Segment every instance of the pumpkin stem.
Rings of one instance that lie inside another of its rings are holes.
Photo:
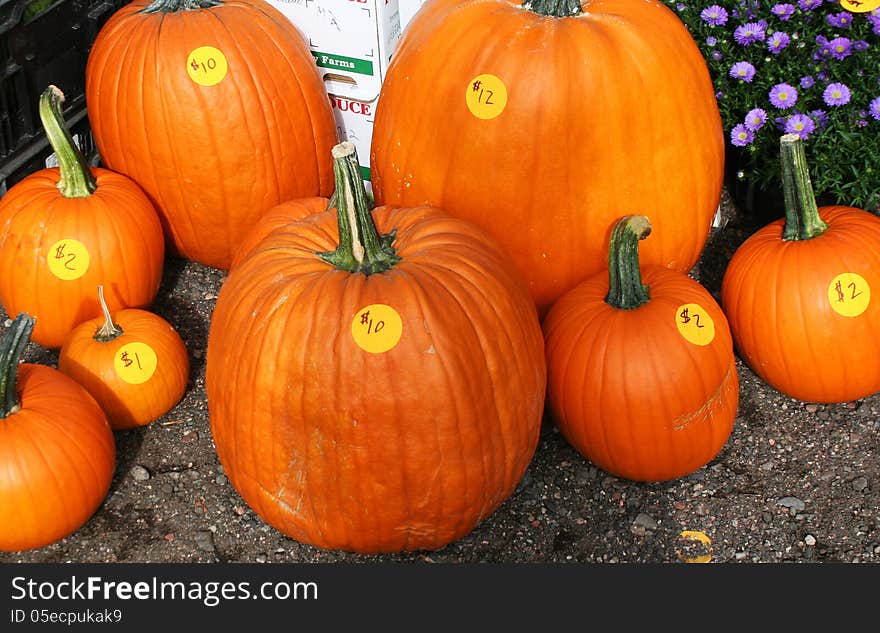
[[[339,246],[335,251],[317,253],[323,260],[337,268],[354,273],[361,272],[367,275],[388,270],[401,260],[393,246],[396,230],[384,235],[378,233],[371,214],[373,203],[367,192],[361,175],[355,146],[346,140],[332,148],[334,166],[335,190],[329,206],[336,206],[339,231]]]
[[[638,253],[638,243],[651,233],[651,224],[647,217],[640,215],[628,215],[619,219],[612,230],[609,246],[609,291],[605,300],[610,306],[623,310],[636,308],[650,300],[649,287],[642,283]]]
[[[39,115],[48,140],[58,160],[60,173],[60,178],[57,186],[64,197],[88,197],[96,190],[97,184],[88,162],[74,141],[64,120],[61,109],[64,99],[63,93],[55,85],[50,85],[42,94],[39,101]]]
[[[105,343],[113,340],[123,333],[122,329],[119,325],[114,324],[108,307],[105,300],[103,289],[103,285],[99,285],[98,290],[99,300],[105,321],[103,325],[97,330],[93,338],[99,342]]]
[[[811,181],[802,140],[798,134],[784,134],[780,140],[780,144],[785,214],[785,222],[782,240],[805,240],[814,238],[824,233],[828,226],[820,217]]]
[[[18,367],[22,353],[29,341],[35,322],[35,318],[25,313],[20,313],[14,320],[12,326],[0,344],[0,419],[15,413],[20,409],[20,404],[16,386],[18,373]]]
[[[222,0],[154,0],[148,6],[141,10],[141,13],[172,13],[183,10],[192,10],[205,9],[221,5]]]
[[[568,17],[576,15],[582,12],[582,0],[524,0],[521,5],[523,9],[531,11],[541,15],[560,18]]]

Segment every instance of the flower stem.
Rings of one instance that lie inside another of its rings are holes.
[[[184,10],[192,10],[205,9],[221,5],[222,0],[154,0],[148,6],[141,10],[141,13],[172,13]]]
[[[25,313],[20,313],[14,320],[12,326],[0,344],[0,420],[20,410],[20,403],[17,388],[18,367],[22,353],[29,341],[35,322],[35,318]]]
[[[647,217],[640,215],[628,215],[619,219],[612,230],[609,246],[609,291],[604,301],[613,307],[624,310],[636,308],[650,300],[649,287],[642,283],[638,253],[638,243],[651,233],[651,225]]]
[[[94,339],[103,343],[111,341],[120,336],[123,332],[122,328],[113,322],[110,312],[105,300],[103,289],[103,285],[99,285],[98,290],[99,300],[105,321],[103,325],[95,332]]]
[[[820,217],[810,177],[802,140],[797,134],[784,134],[780,140],[780,150],[785,213],[785,223],[783,233],[783,240],[806,240],[819,236],[829,227]]]
[[[393,246],[395,231],[385,235],[379,235],[371,214],[372,206],[361,175],[355,146],[349,142],[342,142],[332,149],[334,165],[335,191],[329,205],[337,209],[339,236],[339,247],[334,251],[317,254],[325,261],[338,269],[354,273],[361,272],[367,275],[388,270],[401,260]]]
[[[97,184],[88,162],[73,140],[62,115],[61,106],[64,101],[64,95],[56,86],[50,85],[42,94],[39,101],[39,115],[47,138],[58,160],[60,176],[57,186],[64,197],[89,197],[97,189]]]
[[[582,12],[582,0],[524,0],[522,3],[522,8],[538,14],[547,16],[561,18],[573,16]]]

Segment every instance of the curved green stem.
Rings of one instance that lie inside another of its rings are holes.
[[[0,343],[0,419],[5,418],[21,409],[17,388],[18,367],[22,353],[29,341],[36,319],[25,313],[20,313],[14,320],[12,326]]]
[[[39,115],[47,138],[58,160],[60,173],[58,188],[64,197],[88,197],[96,190],[97,184],[88,162],[73,140],[62,114],[61,107],[64,101],[64,95],[56,86],[50,85],[41,95],[39,103]]]
[[[780,150],[785,212],[785,223],[783,233],[783,240],[805,240],[814,238],[824,233],[828,226],[820,217],[811,181],[802,139],[796,134],[786,134],[780,138]]]
[[[524,0],[522,3],[522,8],[541,15],[560,18],[573,16],[582,12],[582,0]]]
[[[649,287],[642,283],[638,253],[638,242],[650,234],[651,225],[647,217],[640,215],[630,215],[619,218],[612,230],[609,247],[609,291],[605,301],[613,307],[624,310],[636,308],[650,300]]]
[[[361,272],[367,275],[388,270],[401,260],[393,246],[396,231],[383,235],[379,235],[372,217],[372,205],[362,178],[355,146],[349,142],[342,142],[332,149],[334,165],[335,191],[329,205],[337,209],[339,233],[339,247],[334,251],[317,254],[325,261],[338,269],[353,272]]]
[[[103,285],[99,285],[98,290],[99,300],[105,321],[103,325],[95,332],[94,339],[102,343],[112,341],[123,333],[122,328],[113,322],[110,312],[105,300],[103,289]]]
[[[141,13],[172,13],[184,10],[192,10],[205,9],[221,5],[222,0],[154,0],[148,6],[141,10]]]

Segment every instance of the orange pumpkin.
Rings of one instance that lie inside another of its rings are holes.
[[[543,411],[546,382],[542,337],[534,305],[502,249],[476,226],[432,208],[375,208],[371,214],[353,145],[344,142],[334,149],[337,178],[335,208],[274,229],[231,270],[218,296],[208,338],[206,384],[211,429],[224,472],[247,503],[267,522],[295,540],[325,548],[368,553],[438,548],[468,533],[512,494],[536,450]]]
[[[112,432],[100,406],[79,384],[58,371],[47,366],[19,362],[35,323],[32,316],[22,313],[17,316],[0,344],[0,489],[0,505],[5,520],[0,521],[0,551],[18,551],[42,547],[58,541],[81,527],[95,512],[107,495],[115,467],[115,446]]]
[[[326,195],[333,189],[329,151],[338,138],[329,98],[306,41],[288,19],[262,0],[135,0],[115,12],[100,31],[89,54],[86,70],[86,99],[91,127],[104,163],[136,180],[156,203],[170,245],[177,254],[211,267],[228,268],[243,234],[271,207],[293,198]]]
[[[39,170],[15,184],[0,201],[0,299],[8,314],[29,313],[37,319],[32,339],[46,348],[58,348],[72,329],[82,321],[102,314],[93,289],[101,282],[108,288],[107,302],[111,309],[149,306],[155,297],[161,280],[165,252],[162,230],[155,208],[137,184],[127,177],[106,169],[90,167],[70,136],[61,112],[64,95],[53,85],[41,95],[39,110],[43,126],[59,161],[59,167]]]
[[[431,204],[482,226],[512,255],[542,315],[555,299],[589,275],[604,270],[606,230],[616,220],[621,198],[633,208],[651,208],[654,238],[644,249],[643,261],[687,273],[696,263],[708,237],[722,190],[725,141],[713,87],[703,56],[679,18],[660,2],[640,0],[533,0],[521,3],[504,0],[430,0],[409,23],[390,64],[377,105],[371,152],[372,181],[377,204],[408,206]]]
[[[737,249],[726,268],[722,283],[721,302],[728,316],[736,348],[749,367],[768,384],[784,394],[803,401],[832,403],[856,400],[880,391],[880,363],[877,358],[877,341],[880,336],[880,303],[870,295],[880,287],[880,218],[865,210],[843,206],[817,206],[801,139],[796,134],[781,136],[782,185],[785,196],[785,216],[756,231]]]
[[[639,266],[638,244],[652,229],[645,216],[626,216],[616,222],[610,239],[608,272],[596,274],[561,297],[549,312],[543,324],[548,368],[548,399],[557,426],[572,445],[597,466],[616,476],[638,481],[666,481],[686,475],[707,464],[720,452],[732,431],[738,404],[738,379],[730,331],[724,313],[706,289],[685,274],[655,265]]]
[[[117,311],[113,317],[104,302],[103,287],[99,287],[99,298],[103,311],[103,317],[89,320],[77,326],[66,340],[59,353],[58,369],[78,382],[92,394],[106,413],[113,430],[128,429],[148,424],[171,410],[185,393],[189,374],[189,359],[187,350],[181,337],[167,321],[157,314],[142,309],[126,309]]]

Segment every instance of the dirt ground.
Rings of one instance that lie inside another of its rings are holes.
[[[103,505],[83,527],[55,544],[28,552],[0,553],[0,562],[416,562],[508,562],[677,563],[688,560],[728,563],[819,562],[880,562],[880,394],[845,404],[817,405],[788,398],[761,381],[739,359],[740,403],[734,429],[725,447],[710,464],[679,480],[657,484],[636,483],[608,475],[579,455],[546,419],[534,459],[513,496],[466,537],[437,551],[369,556],[322,550],[295,542],[264,523],[237,494],[224,475],[212,443],[205,394],[205,354],[210,316],[224,273],[182,260],[169,259],[154,309],[173,324],[181,334],[191,354],[191,383],[182,401],[164,417],[141,429],[116,433],[118,451],[116,475]],[[723,206],[726,225],[714,231],[693,275],[717,296],[725,266],[737,246],[758,227],[737,211],[725,194]],[[58,355],[31,344],[24,355],[26,361],[54,364]],[[701,533],[702,542],[684,537],[686,531]]]

